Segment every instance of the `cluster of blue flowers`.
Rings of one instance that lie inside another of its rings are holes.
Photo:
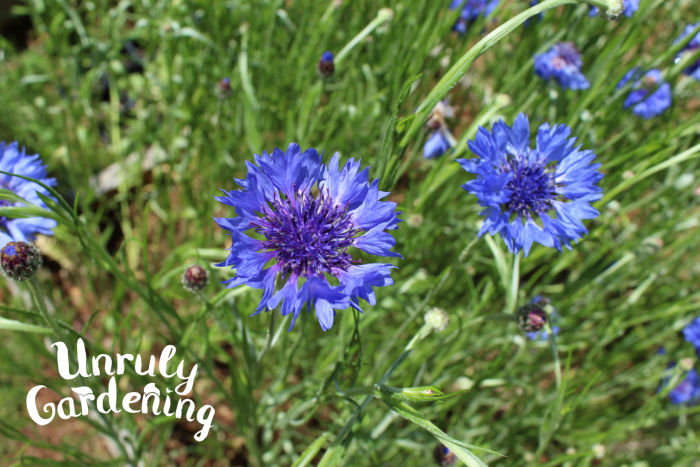
[[[673,404],[694,404],[700,401],[700,376],[695,369],[689,369],[685,375],[683,380],[674,387],[669,393],[669,398]],[[686,341],[693,345],[697,355],[700,356],[700,317],[697,317],[687,325],[683,330],[683,334]],[[671,378],[669,374],[664,380],[659,388],[659,391],[668,385]],[[673,361],[668,367],[669,371],[677,365]],[[659,354],[665,354],[665,350],[661,349]]]

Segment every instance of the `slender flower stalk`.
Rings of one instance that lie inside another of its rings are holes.
[[[391,21],[394,15],[393,11],[389,8],[383,8],[378,11],[377,16],[344,47],[338,53],[335,57],[334,62],[336,67],[340,66],[341,63],[348,53],[366,37],[379,27],[385,23]]]

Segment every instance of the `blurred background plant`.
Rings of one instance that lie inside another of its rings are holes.
[[[400,146],[410,116],[446,71],[484,35],[529,6],[529,1],[501,1],[493,13],[469,21],[463,35],[452,30],[463,12],[443,2],[268,0],[240,1],[29,1],[11,9],[29,29],[0,37],[0,137],[42,155],[66,203],[54,236],[36,240],[45,258],[38,278],[52,312],[62,323],[104,351],[149,355],[171,343],[201,370],[192,398],[217,407],[216,429],[202,444],[193,441],[194,426],[165,417],[117,415],[101,421],[83,418],[36,427],[25,414],[26,390],[37,383],[66,394],[43,335],[6,332],[0,351],[0,455],[7,460],[35,466],[44,462],[168,465],[308,465],[431,465],[437,441],[430,424],[455,439],[484,449],[470,449],[487,464],[608,465],[690,465],[700,457],[696,434],[698,405],[670,403],[668,388],[656,392],[665,377],[679,383],[698,360],[692,346],[683,341],[682,329],[700,313],[698,231],[700,220],[700,82],[682,73],[700,52],[691,50],[675,60],[684,43],[674,41],[700,14],[696,0],[642,0],[637,11],[616,21],[591,16],[585,3],[557,7],[509,34],[477,60],[449,92],[450,130],[457,143],[439,159],[423,159],[423,145],[432,133],[428,126]],[[244,160],[290,143],[361,159],[403,213],[395,250],[401,253],[392,287],[377,289],[377,306],[340,313],[332,330],[323,333],[312,315],[303,314],[290,334],[287,320],[271,321],[271,312],[249,318],[260,298],[260,291],[219,285],[234,272],[212,266],[226,257],[230,240],[211,218],[234,216],[213,198],[246,174]],[[553,356],[546,341],[528,340],[513,319],[506,319],[509,262],[502,241],[477,241],[480,206],[460,187],[469,177],[454,160],[471,156],[465,141],[501,117],[510,124],[519,112],[528,113],[533,129],[545,121],[569,124],[585,149],[593,149],[602,165],[604,198],[595,205],[602,215],[586,224],[591,232],[569,252],[537,246],[520,262],[519,305],[543,294],[556,307],[562,384],[556,386]],[[660,116],[645,121],[623,107],[630,86],[616,89],[627,70],[659,68],[673,92],[673,105]],[[579,49],[589,90],[566,90],[535,75],[533,56],[567,40]],[[0,290],[2,316],[42,325],[24,287],[5,280]],[[195,295],[180,286],[186,267],[204,264],[211,281]],[[450,318],[443,330],[423,322],[424,313],[437,306]],[[332,73],[319,74],[319,60],[327,50],[336,54]],[[123,383],[137,391],[147,381],[132,375]]]

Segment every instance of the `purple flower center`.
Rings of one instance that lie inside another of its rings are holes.
[[[510,191],[510,198],[505,204],[506,210],[512,213],[516,213],[522,218],[530,217],[530,213],[544,213],[552,208],[552,202],[557,196],[555,189],[554,175],[553,171],[540,162],[531,163],[526,157],[509,156],[507,163],[499,168],[502,173],[512,173],[513,177],[506,185],[506,189]]]
[[[357,232],[348,213],[348,206],[337,206],[328,193],[321,191],[318,195],[314,195],[308,190],[297,192],[293,198],[277,197],[270,205],[266,205],[262,216],[255,225],[255,231],[264,236],[263,249],[274,253],[274,259],[280,266],[282,275],[292,274],[303,277],[322,277],[324,273],[332,274],[334,269],[347,270],[353,260],[348,251]]]

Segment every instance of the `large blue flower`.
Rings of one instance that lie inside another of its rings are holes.
[[[55,179],[47,177],[46,167],[38,154],[27,155],[24,148],[19,149],[17,142],[10,143],[0,142],[0,171],[12,173],[36,179],[48,186],[56,185]],[[51,235],[56,224],[55,220],[41,217],[19,218],[8,218],[0,215],[0,246],[13,241],[30,241],[34,239],[36,234]],[[47,190],[37,184],[15,176],[0,174],[0,189],[10,190],[30,203],[42,207],[46,207],[45,203],[40,199],[36,192],[49,196]],[[26,204],[0,198],[0,207],[21,206]]]
[[[580,150],[580,145],[575,146],[576,138],[569,137],[571,131],[568,126],[543,124],[539,127],[535,148],[530,148],[530,131],[528,119],[524,114],[519,114],[511,128],[501,120],[494,124],[492,133],[480,126],[474,141],[468,141],[469,149],[480,158],[458,160],[464,169],[477,177],[463,185],[464,189],[477,196],[480,205],[486,208],[481,213],[485,218],[479,233],[500,234],[511,252],[517,253],[522,250],[528,255],[533,242],[560,250],[564,246],[570,249],[570,243],[576,241],[588,232],[580,220],[595,218],[599,213],[589,204],[601,198],[602,190],[595,184],[602,179],[602,174],[597,171],[601,164],[591,164],[595,157],[593,150]]]
[[[639,68],[635,67],[628,71],[617,86],[618,89],[623,87],[631,80],[635,80],[631,90],[624,103],[624,108],[632,108],[633,113],[638,116],[647,119],[661,114],[670,107],[672,100],[672,93],[670,84],[662,81],[662,75],[660,70],[656,69],[650,70],[642,75],[642,73]]]
[[[534,62],[535,73],[546,80],[552,78],[556,80],[562,88],[577,90],[588,88],[590,85],[586,78],[581,72],[582,60],[581,55],[573,43],[569,42],[560,42],[551,47],[547,52],[535,55]]]
[[[632,17],[635,12],[639,9],[640,0],[623,0],[623,12],[626,17]],[[592,17],[597,15],[599,11],[597,7],[591,5],[590,10],[588,15]]]
[[[244,284],[264,290],[257,312],[281,306],[282,315],[292,314],[290,331],[305,304],[308,312],[313,308],[323,330],[331,329],[336,309],[345,309],[351,306],[360,310],[359,298],[375,304],[374,286],[392,285],[390,270],[396,266],[385,263],[362,263],[353,257],[353,248],[378,256],[401,256],[391,251],[396,241],[387,231],[397,228],[398,221],[395,202],[379,201],[389,193],[378,190],[378,181],[369,182],[367,168],[360,170],[361,162],[350,159],[341,170],[337,152],[326,166],[315,149],[309,149],[303,152],[297,144],[291,143],[286,152],[276,149],[270,154],[255,155],[255,164],[247,162],[248,173],[246,179],[235,180],[242,189],[228,192],[216,200],[236,208],[237,217],[215,219],[220,226],[232,233],[231,255],[218,266],[232,266],[237,275],[227,282],[229,288]]]
[[[489,15],[495,10],[499,3],[499,0],[452,0],[448,9],[454,10],[461,7],[461,12],[458,20],[452,29],[462,34],[466,33],[467,26],[473,22],[481,15],[485,17]]]
[[[680,52],[676,59],[678,62],[680,59],[682,54],[685,52],[691,53],[700,48],[700,32],[698,32]],[[684,73],[691,76],[700,81],[700,58],[696,62],[687,67],[684,71]],[[677,43],[690,34],[700,25],[700,22],[695,24],[687,25],[680,37],[679,36],[673,43]]]

